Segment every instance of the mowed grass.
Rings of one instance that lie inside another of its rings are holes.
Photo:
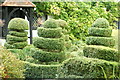
[[[120,49],[120,40],[119,42],[120,39],[119,35],[120,37],[120,30],[116,29],[113,29],[112,36],[115,40],[116,43],[115,44],[114,48],[119,49]]]

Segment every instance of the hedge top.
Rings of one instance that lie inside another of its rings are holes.
[[[43,27],[48,28],[57,28],[58,26],[58,25],[55,19],[49,19],[44,22]]]
[[[15,18],[11,20],[8,25],[8,28],[12,30],[28,30],[28,26],[29,28],[28,23],[25,19],[19,18]]]
[[[64,20],[58,19],[60,20],[56,20],[59,27],[63,28],[63,29],[68,27],[68,25],[66,21]]]
[[[102,18],[98,18],[93,24],[92,27],[104,28],[108,28],[109,27],[109,23],[106,19]]]

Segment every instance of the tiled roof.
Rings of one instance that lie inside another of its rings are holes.
[[[23,7],[36,7],[31,1],[27,0],[5,0],[5,2],[0,6],[10,6]]]

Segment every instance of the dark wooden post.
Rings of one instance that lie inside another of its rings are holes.
[[[32,10],[34,8],[30,8],[29,12],[30,12],[29,25],[30,23],[29,27],[30,25],[30,44],[32,44],[32,19],[33,21]]]

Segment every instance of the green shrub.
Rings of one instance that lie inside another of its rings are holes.
[[[115,40],[111,37],[94,37],[90,36],[92,37],[87,37],[86,39],[86,43],[89,45],[101,45],[105,46],[112,47],[115,45]]]
[[[60,20],[56,20],[57,23],[59,27],[61,27],[63,29],[67,29],[68,27],[68,25],[66,21],[64,20],[58,19]]]
[[[18,37],[10,35],[7,35],[7,41],[11,41],[18,42],[25,41],[29,38],[27,37]]]
[[[63,78],[66,80],[75,80],[79,78],[80,79],[84,78],[82,76],[70,75],[64,75],[59,77],[61,78],[59,79],[57,80],[61,80],[60,79]]]
[[[43,27],[48,28],[55,28],[59,27],[55,19],[48,19],[48,20],[44,22]]]
[[[21,60],[25,60],[26,59],[25,54],[24,54],[22,49],[7,49],[10,51],[17,57],[17,59]]]
[[[97,58],[106,60],[111,61],[119,61],[119,59],[118,55],[120,55],[118,52],[118,50],[107,47],[101,46],[89,45],[91,46],[86,46],[83,51],[85,56],[88,57],[93,58]]]
[[[62,39],[46,38],[38,37],[34,38],[33,39],[33,45],[38,48],[50,50],[48,51],[53,51],[51,50],[55,51],[53,50],[62,51],[65,49],[64,44],[64,40]]]
[[[39,37],[50,38],[58,38],[62,37],[62,29],[60,28],[45,28],[39,27],[41,28],[38,28],[37,32]]]
[[[93,24],[92,27],[103,28],[108,28],[109,27],[109,23],[106,19],[102,18],[98,18]]]
[[[28,30],[28,26],[29,28],[28,24],[29,23],[25,20],[21,18],[15,18],[13,19],[9,22],[8,27],[10,30],[21,30],[19,31],[24,30]]]
[[[39,60],[41,62],[47,62],[56,61],[54,62],[60,61],[60,62],[64,60],[65,58],[64,52],[59,52],[61,53],[55,52],[48,52],[44,50],[38,49],[32,49],[33,56],[31,56],[35,59]]]
[[[28,32],[24,31],[20,32],[14,31],[9,31],[9,34],[13,36],[22,37],[27,37]]]
[[[90,28],[88,32],[90,36],[97,36],[106,37],[110,37],[112,33],[112,29],[108,28],[97,28],[91,27],[93,28]]]
[[[24,65],[20,60],[16,59],[15,55],[14,55],[9,51],[5,49],[2,47],[0,47],[0,77],[3,78],[8,78],[6,79],[11,78],[24,78],[23,71],[24,73]]]
[[[26,42],[18,42],[11,44],[5,43],[5,45],[4,46],[8,49],[21,49],[25,47],[25,45],[26,47],[28,43]]]
[[[41,78],[46,79],[44,78],[49,79],[51,79],[56,78],[56,77],[59,72],[59,68],[60,70],[61,65],[45,65],[35,64],[27,62],[23,62],[26,64],[25,69],[26,67],[25,77],[28,78]]]
[[[112,76],[116,77],[120,77],[119,72],[120,64],[116,62],[112,62],[104,60],[97,59],[93,58],[79,57],[74,57],[76,58],[71,58],[67,60],[66,59],[63,63],[63,69],[61,69],[65,72],[63,73],[67,75],[72,75],[83,76],[85,78],[111,78]]]

